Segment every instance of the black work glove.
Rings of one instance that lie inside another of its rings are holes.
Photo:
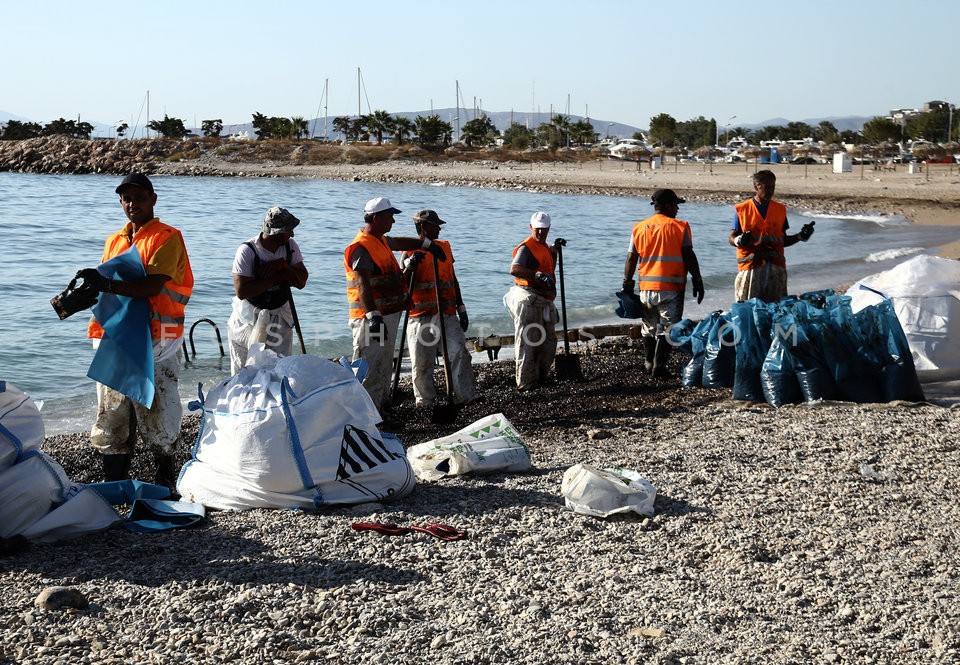
[[[368,330],[371,337],[382,338],[386,333],[386,328],[384,320],[381,315],[375,315],[369,319],[369,326]]]
[[[554,248],[564,247],[567,245],[567,241],[563,238],[559,237],[554,240],[553,245]]]
[[[812,221],[802,226],[798,234],[799,240],[806,242],[813,235],[815,222]]]
[[[555,286],[553,278],[549,274],[537,271],[535,276],[538,281],[551,288]]]
[[[693,294],[696,298],[698,304],[702,303],[705,294],[703,281],[701,277],[696,277],[692,279]]]
[[[469,326],[469,320],[468,315],[465,309],[458,312],[458,316],[461,329],[462,329],[465,333]]]
[[[76,277],[81,279],[85,285],[88,285],[100,292],[110,291],[110,280],[102,275],[96,268],[86,268],[77,272]]]
[[[446,253],[444,251],[437,243],[433,242],[425,249],[437,260],[440,261],[446,261],[447,259]]]
[[[754,244],[755,240],[753,235],[751,231],[745,231],[738,236],[735,240],[735,246],[740,247],[746,248]]]
[[[635,286],[635,281],[631,279],[625,279],[622,284],[622,291],[627,294],[632,294],[634,290]]]

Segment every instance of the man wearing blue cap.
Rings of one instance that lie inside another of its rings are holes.
[[[442,248],[428,238],[387,236],[394,223],[394,215],[400,213],[386,197],[377,197],[367,202],[364,208],[364,225],[344,251],[344,259],[354,360],[364,359],[369,367],[362,383],[381,414],[383,429],[395,429],[403,426],[393,415],[390,400],[390,383],[396,337],[401,313],[408,305],[408,294],[401,270],[393,251],[428,250],[439,262],[448,259]]]

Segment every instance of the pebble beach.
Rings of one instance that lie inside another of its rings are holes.
[[[455,426],[434,426],[407,401],[400,409],[409,422],[400,439],[408,446],[441,436],[491,413],[505,413],[529,446],[534,468],[526,473],[465,476],[421,484],[399,501],[307,512],[259,510],[209,513],[201,526],[145,536],[119,528],[64,543],[38,544],[0,559],[0,663],[688,663],[950,663],[960,661],[960,409],[922,403],[860,404],[824,402],[781,407],[731,401],[730,391],[680,387],[679,379],[657,380],[643,375],[636,345],[620,337],[575,346],[583,361],[584,379],[516,395],[510,360],[477,365],[481,403],[466,408]],[[749,172],[710,174],[703,165],[643,174],[607,161],[601,165],[395,165],[278,167],[268,174],[263,165],[219,165],[225,175],[378,179],[646,196],[657,187],[673,187],[682,197],[733,201],[749,193]],[[827,166],[778,172],[778,197],[851,210],[903,215],[915,223],[960,224],[960,174],[945,167],[927,180],[915,174],[828,174]],[[630,514],[602,519],[575,514],[565,507],[559,488],[565,469],[580,463],[635,469],[658,489],[654,517]],[[49,437],[43,448],[78,482],[99,481],[99,468],[84,434]],[[446,542],[418,532],[394,537],[351,529],[357,520],[421,525],[435,520],[469,532],[465,540]],[[87,600],[84,608],[47,610],[35,604],[42,590],[56,586],[71,587]],[[197,416],[184,418],[182,460],[196,436]],[[670,362],[676,376],[685,359],[677,352]],[[940,254],[957,259],[956,247],[946,246]]]

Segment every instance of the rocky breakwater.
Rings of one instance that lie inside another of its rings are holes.
[[[25,173],[76,174],[94,173],[119,174],[135,171],[147,173],[186,173],[202,175],[195,166],[184,168],[183,162],[192,162],[199,158],[203,151],[203,145],[196,140],[156,139],[126,140],[98,139],[81,139],[63,136],[50,136],[16,141],[0,141],[0,170]]]

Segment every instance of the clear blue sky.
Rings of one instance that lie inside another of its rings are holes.
[[[932,99],[960,104],[960,0],[889,1],[885,0],[647,1],[488,0],[478,3],[411,0],[332,2],[322,0],[258,2],[207,0],[53,2],[4,4],[0,110],[41,123],[62,117],[109,124],[135,121],[150,90],[150,118],[179,117],[190,127],[204,119],[221,118],[225,124],[248,123],[254,111],[271,116],[316,116],[328,81],[327,113],[330,117],[358,112],[357,69],[361,70],[365,91],[361,107],[397,112],[454,107],[457,80],[466,107],[480,104],[488,111],[555,111],[647,128],[651,116],[664,112],[684,121],[701,115],[723,124],[755,124],[778,116],[793,120],[828,116],[885,115],[891,108],[917,107]]]

